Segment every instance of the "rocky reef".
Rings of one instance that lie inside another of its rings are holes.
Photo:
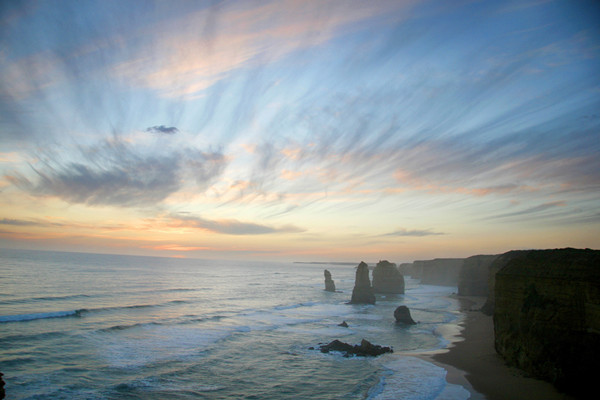
[[[495,348],[508,364],[516,366],[534,376],[554,383],[558,389],[584,398],[585,393],[595,393],[598,367],[597,363],[600,352],[600,251],[585,249],[569,249],[514,251],[499,256],[492,265],[493,269],[500,268],[495,275],[494,312]]]
[[[410,312],[410,311],[407,306],[401,306],[397,307],[394,312],[394,316],[396,320],[397,323],[407,324],[408,325],[413,325],[417,323],[412,319]]]
[[[357,356],[376,356],[387,353],[393,353],[393,349],[390,347],[386,347],[378,345],[375,345],[364,339],[363,338],[360,345],[353,345],[342,342],[336,339],[328,344],[319,346],[322,353],[327,353],[334,351],[343,353],[344,357]]]
[[[395,264],[385,260],[379,261],[373,271],[373,280],[372,285],[374,293],[404,294],[405,286],[404,277],[397,268]]]
[[[355,281],[355,285],[353,289],[352,296],[349,304],[375,304],[376,300],[371,284],[369,276],[369,270],[368,266],[365,262],[361,262],[358,266],[356,272]]]
[[[326,269],[324,270],[325,286],[325,291],[334,292],[336,290],[334,281],[332,280],[331,273]]]
[[[476,255],[465,259],[459,273],[458,286],[458,294],[462,296],[488,296],[489,292],[489,283],[490,267],[493,262],[498,256],[496,255]]]

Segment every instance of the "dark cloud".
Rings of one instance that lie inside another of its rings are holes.
[[[146,132],[154,133],[171,134],[175,134],[179,132],[179,129],[175,127],[168,127],[164,125],[159,125],[161,126],[156,126],[150,127],[146,129]]]
[[[130,144],[114,139],[100,145],[80,150],[85,161],[75,162],[64,162],[59,157],[46,158],[40,166],[32,166],[37,179],[30,179],[18,174],[8,177],[11,182],[35,195],[57,197],[67,202],[91,205],[108,205],[124,207],[147,206],[156,205],[180,189],[183,175],[190,169],[195,176],[198,184],[206,186],[223,171],[225,164],[224,155],[217,153],[206,153],[191,148],[184,151],[164,151],[164,154],[149,154],[137,151]]]
[[[38,222],[26,220],[21,220],[4,218],[0,220],[0,224],[2,225],[21,226],[36,226],[40,225]]]
[[[259,235],[279,233],[296,233],[303,232],[304,229],[291,225],[285,225],[277,227],[248,222],[242,222],[234,219],[216,220],[210,220],[195,216],[176,215],[171,217],[172,223],[178,226],[185,226],[209,231],[222,234],[235,235]]]

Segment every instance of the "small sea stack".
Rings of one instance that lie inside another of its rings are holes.
[[[334,281],[332,280],[331,273],[326,269],[324,270],[325,284],[325,291],[334,292],[336,290]]]
[[[394,314],[397,323],[407,324],[408,325],[415,325],[416,323],[411,317],[409,308],[406,306],[400,306],[395,309]]]
[[[356,271],[355,286],[354,286],[351,299],[350,304],[375,304],[376,300],[371,284],[369,276],[369,270],[368,266],[365,262],[361,262],[358,266]]]

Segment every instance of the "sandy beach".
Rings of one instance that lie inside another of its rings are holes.
[[[527,377],[524,372],[516,368],[506,366],[500,356],[494,350],[494,334],[492,317],[475,310],[479,309],[485,299],[476,297],[460,298],[465,318],[461,324],[463,328],[460,334],[459,341],[455,342],[448,350],[436,354],[423,356],[423,358],[447,369],[447,382],[462,385],[471,392],[471,399],[504,400],[571,400],[575,398],[559,392],[550,383]]]

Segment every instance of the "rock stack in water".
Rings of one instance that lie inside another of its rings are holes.
[[[397,323],[401,323],[409,325],[413,325],[417,323],[412,319],[408,307],[404,306],[398,306],[394,312],[394,316],[396,320]]]
[[[403,276],[397,268],[396,264],[388,262],[386,259],[378,262],[373,272],[373,290],[375,293],[404,294],[405,284]]]
[[[331,277],[331,273],[327,270],[324,271],[325,283],[325,290],[331,292],[335,292],[335,284]]]
[[[369,275],[369,269],[367,263],[361,262],[358,266],[356,271],[355,286],[354,286],[351,299],[350,304],[375,304],[376,299],[373,290],[371,286]]]

